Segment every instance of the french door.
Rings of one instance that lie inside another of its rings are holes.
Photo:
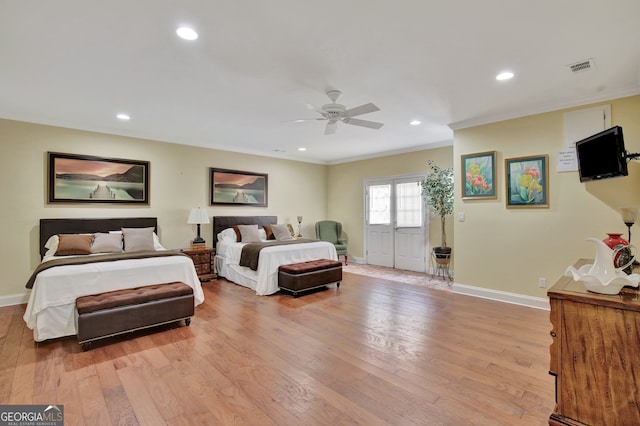
[[[427,268],[427,261],[426,257],[427,249],[428,222],[426,218],[426,209],[423,202],[419,185],[422,175],[374,179],[368,179],[365,183],[365,211],[366,215],[365,226],[365,234],[366,262],[369,264],[421,272],[425,272]]]

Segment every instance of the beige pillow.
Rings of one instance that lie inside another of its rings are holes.
[[[280,241],[291,240],[295,239],[296,238],[292,237],[287,225],[281,224],[277,224],[279,225],[270,225],[276,240]]]
[[[241,242],[245,243],[256,242],[261,242],[258,227],[257,225],[237,225],[241,235]]]
[[[124,251],[127,252],[154,250],[153,233],[154,229],[152,226],[147,228],[122,228],[122,230],[124,241]]]
[[[59,239],[57,251],[55,253],[56,256],[78,255],[84,255],[91,254],[91,246],[94,236],[91,234],[58,234]]]
[[[91,247],[92,253],[117,253],[123,251],[122,244],[122,234],[100,233],[96,233]]]

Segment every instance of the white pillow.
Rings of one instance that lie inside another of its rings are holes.
[[[53,256],[56,252],[58,248],[59,243],[59,239],[58,235],[52,235],[47,241],[44,248],[48,249],[45,254],[45,256]]]
[[[267,240],[267,237],[266,232],[263,228],[259,228],[258,232],[259,234],[259,238],[262,240]]]
[[[232,228],[228,228],[217,234],[218,241],[223,241],[236,242],[236,233],[234,229]]]
[[[115,253],[122,252],[122,234],[104,233],[95,233],[93,242],[91,248],[91,253]]]
[[[257,225],[238,225],[238,229],[240,230],[241,236],[241,241],[244,243],[261,242],[258,227]]]
[[[124,241],[124,252],[132,252],[154,250],[153,233],[154,227],[149,227],[147,228],[122,228],[122,232]]]
[[[271,228],[276,240],[280,241],[293,240],[296,238],[292,237],[287,225],[278,224],[276,225],[271,225]]]

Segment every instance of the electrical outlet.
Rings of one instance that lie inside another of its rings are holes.
[[[460,222],[464,222],[465,220],[465,213],[463,212],[459,212],[458,217],[458,221]]]
[[[546,288],[547,282],[546,278],[539,278],[538,282],[538,286],[541,288]]]

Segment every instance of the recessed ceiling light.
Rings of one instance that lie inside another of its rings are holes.
[[[412,126],[417,126],[421,124],[421,121],[417,120],[412,120],[409,124]]]
[[[298,119],[293,121],[296,123],[300,123],[306,121],[302,119]]]
[[[123,113],[119,113],[118,115],[117,113],[117,118],[123,121],[127,121],[130,120],[130,116],[127,114]]]
[[[304,147],[300,147],[299,149],[298,147],[298,151],[305,151],[308,149]]]
[[[496,80],[502,81],[504,80],[508,80],[514,77],[514,75],[512,72],[508,71],[505,71],[500,73],[496,76]]]
[[[190,41],[195,40],[198,38],[198,34],[192,29],[188,27],[179,27],[176,32],[178,36],[185,40],[189,40]]]

